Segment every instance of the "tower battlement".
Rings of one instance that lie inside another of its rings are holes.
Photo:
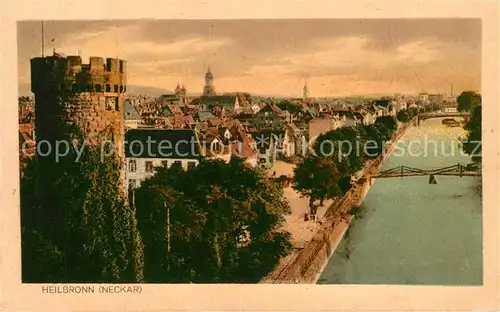
[[[84,92],[101,92],[126,93],[126,61],[114,58],[90,57],[89,64],[83,64],[80,56],[71,56],[63,57],[54,53],[54,56],[42,57],[38,57],[31,59],[31,91],[35,94],[39,92],[45,92],[49,90],[68,90],[79,93]]]

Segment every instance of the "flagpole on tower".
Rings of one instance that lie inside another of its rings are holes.
[[[40,22],[42,23],[41,25],[42,41],[42,57],[44,57],[44,21]]]

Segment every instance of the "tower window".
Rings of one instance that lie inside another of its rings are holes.
[[[123,93],[124,90],[123,85],[120,85],[120,93]]]
[[[115,111],[119,111],[119,97],[115,97]]]
[[[105,100],[105,104],[106,110],[111,111],[115,106],[115,102],[114,104],[115,98],[113,97],[106,97]]]
[[[110,92],[111,90],[110,84],[106,84],[106,88],[105,86],[106,92]]]
[[[123,73],[123,62],[124,61],[120,60],[119,65],[119,72],[122,73]]]
[[[102,88],[100,84],[96,84],[95,87],[96,92],[101,92]]]
[[[118,92],[119,88],[118,89],[118,85],[114,85],[114,91],[115,93]]]
[[[129,160],[129,172],[136,172],[137,164],[136,165],[136,160]]]
[[[149,173],[153,172],[153,162],[151,161],[146,161],[145,164],[145,171]]]

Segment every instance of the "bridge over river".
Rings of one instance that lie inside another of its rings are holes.
[[[458,176],[460,177],[465,176],[481,176],[481,166],[476,163],[470,163],[465,165],[459,164],[440,168],[428,169],[423,169],[406,166],[399,166],[384,170],[371,177],[374,178],[387,178],[400,177],[423,176],[433,176],[437,175]]]
[[[445,153],[460,144],[458,138],[466,133],[462,127],[449,127],[442,125],[442,120],[433,117],[463,117],[463,113],[442,115],[438,114],[430,114],[423,117],[429,117],[418,126],[410,127],[398,142],[398,146],[405,150],[414,150],[414,145],[423,151],[430,140],[443,145],[443,152],[429,153],[393,153],[385,161],[381,170],[373,175],[374,181],[362,203],[361,209],[323,271],[319,279],[318,284],[369,284],[424,285],[482,285],[483,267],[481,177],[481,169],[479,165],[466,165],[472,162],[470,157],[462,153]],[[429,175],[435,175],[439,183],[429,183]]]
[[[435,118],[443,118],[460,117],[465,119],[466,120],[469,118],[470,114],[469,112],[431,112],[427,113],[419,113],[416,118],[415,123],[416,125],[420,125],[420,122],[428,119]]]

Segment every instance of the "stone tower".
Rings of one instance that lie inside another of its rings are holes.
[[[204,97],[205,96],[214,96],[216,95],[215,90],[213,83],[213,75],[210,69],[210,65],[207,70],[207,72],[205,76],[205,84],[203,92]]]
[[[124,136],[123,113],[123,96],[126,90],[126,61],[112,58],[90,57],[90,64],[83,64],[80,56],[72,56],[62,57],[54,52],[54,56],[31,58],[31,89],[35,96],[35,129],[38,140],[45,140],[52,142],[57,136],[53,124],[59,122],[57,112],[62,109],[67,112],[70,120],[84,135],[87,144],[100,144],[102,139],[101,135],[105,129],[106,138],[113,142],[117,154],[123,159],[123,144]]]

